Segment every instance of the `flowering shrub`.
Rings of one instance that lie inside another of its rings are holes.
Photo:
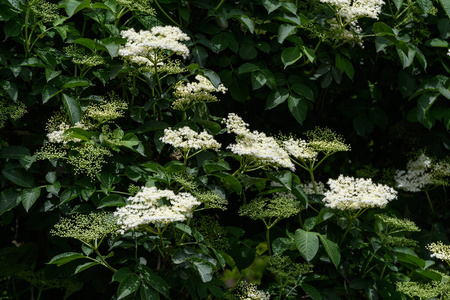
[[[450,9],[445,1],[278,1],[274,0],[224,1],[64,0],[56,4],[43,0],[24,1],[0,0],[0,22],[3,26],[0,59],[0,167],[2,171],[0,201],[0,299],[315,299],[448,299],[450,291],[447,187],[450,173],[449,146],[449,65]]]

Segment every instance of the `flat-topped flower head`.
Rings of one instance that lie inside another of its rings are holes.
[[[176,129],[169,128],[164,130],[164,136],[160,138],[163,143],[169,144],[178,149],[186,151],[190,149],[199,150],[203,149],[204,150],[208,149],[219,150],[222,145],[216,141],[213,136],[205,131],[198,133],[187,126],[184,127]]]
[[[231,144],[226,148],[231,150],[232,152],[241,156],[245,156],[257,161],[262,165],[268,166],[288,168],[294,171],[295,167],[289,157],[289,154],[282,148],[280,146],[275,138],[266,136],[266,134],[255,131],[252,132],[247,129],[248,124],[245,123],[238,115],[230,113],[225,121],[229,133],[231,132],[236,134],[236,144]]]
[[[314,130],[308,131],[305,134],[307,137],[308,146],[312,148],[318,152],[322,152],[326,154],[331,154],[335,152],[341,152],[350,151],[350,146],[344,142],[344,138],[340,135],[328,128],[316,127]]]
[[[425,247],[431,252],[430,256],[447,262],[450,263],[450,245],[445,245],[440,241],[438,242],[429,244]]]
[[[328,4],[332,6],[336,9],[337,14],[344,19],[346,23],[349,23],[363,17],[378,19],[378,17],[381,12],[382,7],[385,2],[382,0],[353,0],[355,1],[347,0],[320,0],[320,2]]]
[[[291,138],[282,142],[282,145],[285,150],[293,157],[297,159],[304,160],[308,161],[315,160],[318,154],[314,149],[315,148],[310,147],[306,141],[304,140]]]
[[[397,196],[397,192],[392,188],[385,185],[373,183],[371,179],[354,178],[341,175],[336,179],[329,179],[328,184],[330,186],[330,190],[324,193],[325,197],[323,200],[325,202],[325,206],[336,209],[345,210],[357,210],[361,209],[379,207],[383,208],[387,205],[389,201],[394,200]]]
[[[162,63],[162,57],[165,57],[164,51],[181,56],[186,59],[190,53],[188,47],[181,42],[191,39],[186,34],[182,32],[180,28],[172,26],[155,26],[150,31],[144,30],[137,32],[133,29],[126,30],[121,32],[121,36],[127,40],[126,44],[119,49],[118,55],[129,61],[139,65],[150,66],[158,65]]]
[[[397,188],[403,189],[403,190],[411,192],[417,192],[421,191],[425,187],[433,183],[432,177],[431,168],[432,163],[431,158],[422,153],[417,159],[409,161],[406,166],[407,170],[397,170],[395,178]]]
[[[155,187],[144,187],[134,196],[128,198],[128,205],[118,208],[114,214],[117,218],[120,227],[119,232],[122,234],[129,230],[136,230],[145,225],[152,224],[159,227],[163,227],[174,222],[183,222],[188,218],[192,217],[193,211],[195,207],[201,204],[196,198],[189,193],[182,193],[176,194],[170,190],[162,190]]]
[[[216,92],[220,92],[225,93],[227,90],[223,84],[220,84],[216,89],[209,79],[201,75],[196,75],[195,79],[199,82],[185,82],[179,81],[175,86],[173,95],[176,99],[172,104],[173,109],[181,110],[185,111],[193,105],[201,102],[206,103],[219,101],[217,97],[210,93]]]

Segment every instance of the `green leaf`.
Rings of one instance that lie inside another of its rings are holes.
[[[88,38],[79,38],[75,40],[71,43],[78,44],[84,46],[88,48],[92,51],[95,51],[97,43],[93,40]]]
[[[388,119],[387,115],[382,109],[377,106],[375,106],[369,108],[369,115],[373,121],[378,127],[382,128],[386,128],[386,127],[388,123]]]
[[[100,264],[99,262],[93,262],[95,261],[91,262],[90,262],[77,266],[74,272],[74,274],[77,274],[87,269]]]
[[[297,25],[281,24],[278,30],[278,41],[281,45],[283,43],[286,38],[294,34],[296,34],[297,30]]]
[[[11,81],[2,80],[4,81],[0,81],[0,85],[10,98],[15,102],[17,101],[18,97],[18,90],[16,85]]]
[[[199,46],[195,46],[192,50],[192,54],[195,60],[198,64],[200,67],[204,67],[206,60],[207,56],[208,58],[208,54],[207,52],[203,47]]]
[[[242,74],[252,72],[259,70],[259,67],[254,64],[250,63],[244,63],[239,67],[237,72],[238,74]]]
[[[138,290],[141,284],[140,277],[135,274],[131,274],[127,276],[120,282],[117,293],[118,298],[116,299],[122,299]]]
[[[41,192],[40,188],[36,187],[31,189],[26,189],[22,190],[21,197],[21,201],[26,211],[28,212],[29,210],[39,197]]]
[[[145,266],[141,265],[138,266],[138,267],[142,273],[144,281],[150,286],[157,291],[162,295],[165,297],[170,299],[170,294],[169,296],[170,288],[170,287],[165,280],[161,277],[153,273],[153,271],[149,268]]]
[[[410,66],[413,62],[415,55],[416,52],[411,48],[408,46],[400,47],[402,46],[397,45],[397,47],[396,47],[398,55],[404,69]]]
[[[205,70],[207,69],[203,70],[203,75],[210,80],[213,85],[213,86],[217,88],[220,84],[221,83],[220,78],[218,74],[211,70]]]
[[[305,231],[301,229],[297,229],[295,233],[295,238],[294,238],[296,246],[300,253],[305,259],[309,263],[316,255],[318,251],[319,247],[319,241],[318,234],[314,232],[311,232]]]
[[[310,285],[306,283],[303,283],[300,285],[303,290],[312,298],[310,299],[317,300],[321,300],[323,299],[319,291],[311,285]]]
[[[272,250],[275,255],[280,255],[294,246],[294,241],[293,241],[290,239],[283,237],[279,237],[275,239],[272,244]]]
[[[112,282],[120,282],[127,276],[134,274],[128,267],[123,267],[116,271],[118,272],[113,274],[112,278]]]
[[[160,300],[160,298],[158,293],[156,290],[145,284],[141,284],[140,290],[140,294],[141,300]]]
[[[62,99],[63,103],[72,125],[74,125],[79,122],[81,121],[82,115],[81,107],[78,99],[72,97],[68,95],[63,93],[62,95]]]
[[[248,42],[242,44],[239,50],[239,54],[242,59],[247,60],[251,60],[255,58],[256,58],[258,52],[253,42]]]
[[[266,102],[266,110],[272,109],[284,102],[288,99],[289,95],[289,91],[285,88],[281,87],[276,90],[271,92],[268,96]]]
[[[211,174],[223,180],[230,185],[235,192],[239,194],[241,193],[242,189],[242,187],[240,183],[235,177],[228,173],[222,172],[219,172]]]
[[[21,22],[18,22],[16,18],[6,21],[3,25],[3,31],[5,35],[6,38],[11,37],[15,37],[19,36],[21,32],[22,24]]]
[[[109,38],[108,38],[101,40],[102,45],[104,46],[112,58],[117,57],[120,45],[123,44],[125,40],[120,37],[111,37]]]
[[[262,2],[263,6],[267,9],[268,13],[269,14],[274,11],[281,7],[281,2],[278,0],[263,0]]]
[[[226,161],[222,160],[217,161],[217,162],[210,160],[205,160],[203,163],[203,168],[206,174],[207,173],[208,174],[219,171],[226,171],[231,170],[230,166],[229,165]]]
[[[72,17],[75,14],[81,10],[90,6],[91,1],[89,0],[80,1],[74,0],[67,0],[65,3],[65,10],[68,16],[68,17]]]
[[[58,89],[50,85],[45,85],[42,91],[42,103],[44,104],[53,97],[60,93],[61,91]]]
[[[198,259],[200,260],[191,260],[191,262],[193,266],[197,271],[200,276],[201,280],[205,283],[211,281],[213,277],[214,270],[210,263],[208,261]]]
[[[70,128],[64,131],[64,135],[71,138],[75,138],[86,141],[89,141],[94,134],[83,129],[79,128]]]
[[[4,190],[0,195],[0,215],[1,215],[5,212],[6,212],[19,205],[20,201],[21,201],[20,192],[13,190],[9,189],[11,190]]]
[[[255,25],[254,24],[253,20],[252,20],[248,17],[244,15],[241,15],[233,17],[238,20],[247,27],[247,28],[253,35]]]
[[[34,187],[34,181],[33,177],[30,173],[25,170],[21,168],[15,168],[13,169],[3,169],[2,172],[3,176],[15,184],[23,187],[30,188]]]
[[[433,92],[426,92],[420,96],[417,103],[418,103],[417,108],[417,118],[421,123],[428,112],[431,107],[437,99],[438,94]]]
[[[293,182],[292,172],[286,170],[284,171],[276,172],[272,172],[268,173],[269,176],[284,187],[290,191],[291,191],[292,187],[292,180]]]
[[[3,148],[0,153],[0,158],[7,159],[19,159],[25,156],[30,156],[30,152],[28,148],[21,146],[9,146],[4,148]]]
[[[67,252],[55,256],[52,258],[48,264],[55,264],[58,266],[60,266],[70,262],[77,259],[83,258],[87,257],[84,254],[72,252]]]
[[[403,3],[403,0],[393,0],[394,4],[395,5],[397,10],[399,10],[401,7]]]
[[[448,39],[450,36],[450,19],[448,18],[442,18],[438,20],[438,28],[442,39]],[[448,1],[447,2],[448,4]]]
[[[354,69],[352,64],[349,59],[345,58],[338,54],[336,54],[335,60],[335,64],[338,69],[343,73],[347,74],[348,77],[352,80],[353,80],[354,74]]]
[[[432,4],[431,0],[417,0],[416,2],[425,14],[429,14],[428,13],[432,7],[433,9],[433,2]]]
[[[149,121],[147,121],[143,124],[137,127],[137,133],[145,133],[150,131],[154,131],[167,128],[169,127],[169,124],[165,122],[161,121],[151,120]]]
[[[291,113],[297,121],[301,125],[306,118],[307,116],[308,105],[304,97],[298,97],[294,95],[290,95],[288,99],[288,106]]]
[[[318,235],[322,244],[323,245],[326,252],[331,260],[337,269],[340,262],[341,257],[339,245],[329,240],[324,236],[319,234],[320,235]]]
[[[79,87],[90,86],[91,84],[90,80],[87,79],[83,77],[73,77],[71,78],[65,82],[61,89],[63,90],[68,88]]]
[[[71,187],[65,190],[64,191],[61,195],[60,200],[60,204],[62,204],[67,202],[78,197],[80,195],[83,188],[81,187],[75,186],[77,187]]]
[[[192,231],[190,227],[187,225],[183,223],[175,223],[174,227],[185,233],[189,235],[192,235]]]
[[[259,71],[261,71],[267,80],[266,86],[267,85],[271,90],[276,89],[277,85],[275,77],[273,73],[268,69],[262,69]]]
[[[314,93],[312,90],[312,89],[305,85],[300,83],[295,83],[291,85],[291,90],[292,90],[298,94],[308,99],[309,100],[314,101]]]
[[[298,47],[288,47],[283,50],[281,54],[281,59],[284,65],[284,69],[285,68],[288,66],[293,64],[301,58],[303,54],[302,53]]]
[[[124,206],[127,204],[126,203],[123,198],[123,197],[116,194],[112,194],[107,196],[102,199],[97,207],[99,209],[106,207],[119,207]]]
[[[314,49],[309,48],[303,45],[301,45],[299,46],[302,51],[306,56],[311,63],[313,63],[315,61],[316,57]]]
[[[251,76],[253,90],[256,90],[262,87],[266,84],[267,80],[267,79],[262,72],[258,71],[257,72],[253,72]]]

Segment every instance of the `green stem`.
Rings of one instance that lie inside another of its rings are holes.
[[[37,295],[37,300],[40,300],[43,289],[39,289],[38,296]]]
[[[166,11],[162,8],[157,0],[153,1],[155,2],[157,6],[161,11],[170,21],[176,25],[176,26],[181,27],[181,25],[179,24],[168,15]]]
[[[432,204],[431,199],[429,195],[428,190],[424,190],[425,193],[427,197],[428,203],[429,201],[430,208],[434,217],[436,217],[436,214]]]
[[[223,4],[225,0],[221,0],[219,4],[216,6],[214,10],[218,10],[222,4]]]
[[[270,244],[270,226],[268,226],[268,225],[264,219],[261,220],[264,222],[264,223],[266,227],[266,239],[269,255],[272,256],[272,254]]]
[[[95,252],[102,262],[102,264],[113,272],[117,272],[117,270],[107,263],[105,259],[102,256],[96,247],[94,249]]]

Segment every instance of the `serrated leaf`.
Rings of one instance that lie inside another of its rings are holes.
[[[174,227],[185,233],[189,234],[187,235],[192,235],[192,231],[190,227],[187,225],[183,223],[175,223]]]
[[[0,196],[0,215],[1,215],[5,212],[6,212],[19,205],[20,201],[21,201],[20,192],[10,189],[11,190],[6,190],[1,193]]]
[[[140,264],[139,268],[142,272],[144,281],[151,287],[165,297],[170,299],[169,293],[170,291],[170,287],[165,280],[161,277],[153,273],[153,271],[149,268],[145,266],[141,265]]]
[[[10,81],[2,80],[4,81],[0,81],[0,85],[9,97],[15,102],[17,101],[18,97],[18,91],[17,87],[14,82]]]
[[[308,105],[305,98],[301,97],[297,97],[293,95],[290,95],[288,99],[288,106],[290,111],[293,116],[297,121],[301,125],[306,118],[307,116]]]
[[[297,31],[297,26],[295,25],[285,24],[281,24],[278,30],[278,41],[281,45],[283,43],[286,38],[296,33]]]
[[[47,263],[50,264],[55,264],[58,266],[60,266],[70,262],[77,259],[84,258],[86,256],[80,253],[71,252],[67,252],[55,256]]]
[[[82,77],[72,77],[65,82],[61,89],[65,90],[64,89],[76,87],[81,87],[90,86],[91,84],[90,80],[87,79]]]
[[[78,197],[80,194],[82,190],[82,188],[77,186],[78,187],[72,187],[65,190],[64,191],[61,195],[60,200],[60,204],[66,203],[67,202]]]
[[[230,185],[235,192],[239,194],[241,193],[242,189],[242,187],[240,183],[235,177],[228,173],[222,172],[218,172],[211,174],[213,175],[219,178],[220,178]]]
[[[113,194],[105,197],[101,200],[97,208],[99,209],[107,207],[119,207],[124,206],[127,204],[126,203],[123,198],[124,197],[114,194]]]
[[[310,299],[317,300],[321,300],[323,299],[319,291],[311,285],[310,285],[306,283],[303,283],[300,285],[303,290],[312,298]]]
[[[281,7],[281,2],[278,0],[263,0],[262,3],[264,7],[265,7],[269,14],[274,11]]]
[[[315,257],[318,251],[319,247],[319,241],[318,234],[314,232],[311,232],[305,231],[301,229],[297,229],[295,233],[295,235],[294,239],[298,250],[303,257],[309,262]]]
[[[312,90],[312,89],[305,85],[300,83],[295,83],[291,85],[291,90],[292,90],[301,96],[302,96],[308,99],[309,100],[314,101],[314,93]]]
[[[87,269],[100,264],[101,263],[95,262],[89,262],[78,266],[77,267],[74,272],[74,274],[77,274]]]
[[[191,260],[191,262],[194,267],[197,271],[201,279],[204,283],[211,281],[213,277],[212,275],[214,271],[213,267],[211,265],[208,261],[202,260],[196,261],[198,260]]]
[[[293,64],[301,58],[303,54],[302,53],[298,47],[288,47],[283,50],[281,54],[281,59],[284,65],[284,69],[285,68],[288,66]]]
[[[63,93],[62,95],[62,99],[63,103],[72,125],[74,125],[79,122],[81,121],[82,115],[81,107],[78,99],[72,97],[68,95]]]
[[[268,96],[266,102],[266,110],[272,109],[286,101],[287,100],[289,96],[289,91],[285,88],[281,87],[276,90],[271,92]]]
[[[158,293],[156,290],[145,284],[141,284],[140,291],[140,296],[142,300],[160,300],[160,298]]]
[[[339,245],[329,240],[324,236],[319,234],[320,235],[318,235],[322,244],[323,245],[326,252],[331,260],[337,269],[340,262],[341,257]]]
[[[35,188],[30,189],[26,189],[22,190],[21,197],[21,201],[26,211],[28,212],[29,210],[39,197],[41,192],[40,188],[35,187]]]
[[[240,16],[235,16],[234,18],[239,20],[241,23],[245,25],[250,32],[251,33],[253,34],[254,30],[254,25],[255,27],[253,20],[252,20],[248,17],[244,15],[238,15]]]
[[[90,0],[79,1],[75,0],[67,0],[65,3],[65,10],[68,16],[71,17],[78,12],[83,9],[89,7],[89,6],[91,2]]]
[[[3,176],[15,184],[23,187],[32,188],[34,185],[34,181],[33,177],[30,173],[25,170],[21,168],[16,168],[14,169],[3,169],[2,172]]]
[[[120,282],[117,293],[117,299],[122,299],[138,290],[141,284],[140,277],[135,274],[131,274],[127,276]]]
[[[252,72],[259,70],[259,67],[254,64],[250,63],[243,63],[238,69],[238,74],[242,74]]]

